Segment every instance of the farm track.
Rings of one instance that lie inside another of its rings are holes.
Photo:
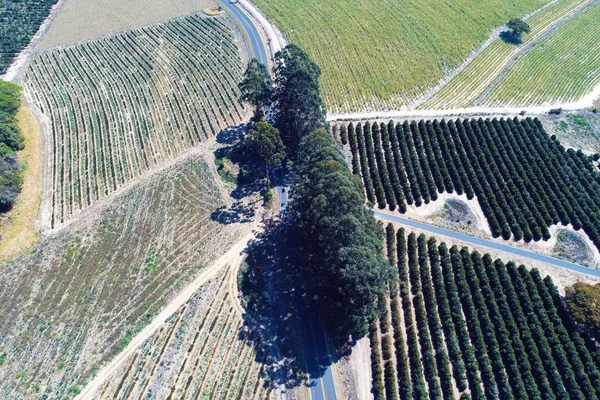
[[[50,121],[49,129],[53,138],[54,149],[52,173],[53,191],[50,221],[42,221],[45,228],[52,228],[62,225],[78,212],[120,188],[131,180],[216,134],[223,128],[239,123],[246,115],[237,101],[239,94],[235,83],[240,79],[242,71],[241,59],[228,20],[221,18],[206,18],[190,16],[38,54],[25,77],[26,96]]]
[[[260,379],[262,368],[260,360],[266,354],[238,336],[243,328],[241,316],[235,304],[235,273],[242,260],[241,254],[230,251],[209,269],[201,280],[197,279],[193,285],[195,290],[184,290],[189,296],[185,299],[180,296],[164,310],[163,314],[176,310],[175,314],[164,319],[155,319],[148,328],[160,322],[149,336],[143,330],[139,341],[135,337],[129,346],[82,391],[79,398],[115,399],[141,399],[151,392],[160,397],[175,399],[218,399],[241,398],[254,398],[264,389]],[[249,238],[245,238],[234,247],[239,251],[244,248]]]

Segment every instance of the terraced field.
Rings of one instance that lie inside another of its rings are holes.
[[[379,322],[371,327],[373,386],[375,399],[452,398],[487,399],[562,398],[595,399],[600,391],[600,353],[592,340],[577,330],[565,309],[556,286],[549,277],[543,278],[537,270],[502,262],[469,250],[437,243],[436,239],[397,230],[390,224],[387,228],[387,248],[390,261],[398,267],[400,286],[391,289],[391,299],[383,301],[388,311]]]
[[[76,225],[66,226],[47,237],[28,254],[1,265],[0,298],[0,352],[2,363],[0,370],[0,399],[39,398],[44,395],[52,399],[73,397],[101,366],[124,348],[135,334],[139,331],[200,271],[211,264],[253,229],[253,224],[220,224],[211,220],[211,214],[228,200],[217,184],[219,178],[212,166],[212,154],[207,152],[206,156],[192,155],[165,170],[157,172],[120,194],[100,212],[97,207],[86,211]],[[235,329],[238,320],[231,316]],[[217,320],[219,327],[225,321]]]
[[[473,105],[476,101],[516,56],[530,44],[550,33],[562,23],[572,16],[596,1],[597,0],[559,0],[552,3],[531,17],[527,21],[531,28],[531,33],[524,35],[524,43],[520,46],[515,46],[504,42],[499,38],[495,40],[469,63],[465,68],[445,85],[430,99],[418,107],[422,109],[461,108]]]
[[[539,44],[530,52],[520,59],[508,73],[488,95],[479,102],[483,105],[489,106],[502,105],[516,106],[529,105],[549,105],[566,102],[575,102],[591,91],[600,81],[600,12],[600,3],[598,3],[559,29],[551,36]]]
[[[504,24],[509,17],[522,16],[550,2],[542,0],[496,0],[483,3],[473,0],[450,1],[410,0],[401,2],[381,0],[370,1],[358,0],[257,0],[256,3],[287,36],[289,40],[302,46],[323,71],[322,86],[328,111],[333,113],[363,110],[394,109],[411,104],[427,90],[436,85],[450,72],[464,61],[470,53],[488,39],[493,29]]]
[[[241,316],[233,305],[234,298],[230,292],[231,270],[227,270],[197,292],[186,305],[182,308],[118,370],[111,377],[93,399],[138,399],[142,398],[213,399],[268,399],[271,393],[261,379],[262,362],[267,354],[258,350],[244,338],[248,333],[243,331]]]
[[[155,25],[39,54],[33,62],[25,77],[26,95],[47,119],[53,146],[51,177],[52,181],[51,216],[46,224],[55,228],[77,212],[118,189],[140,175],[167,160],[186,151],[226,127],[240,122],[245,114],[239,103],[237,84],[244,69],[230,21],[226,18],[203,18],[195,14]]]

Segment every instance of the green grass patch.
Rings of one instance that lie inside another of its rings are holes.
[[[504,24],[509,18],[522,16],[549,2],[548,0],[495,0],[483,2],[472,0],[435,1],[431,0],[406,0],[400,1],[378,0],[258,0],[254,1],[292,42],[304,48],[323,71],[321,83],[329,112],[342,112],[368,108],[391,108],[409,104],[429,88],[435,85],[449,72],[460,65],[469,55],[489,37],[493,29]]]

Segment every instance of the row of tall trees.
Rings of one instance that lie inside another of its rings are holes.
[[[542,278],[539,271],[492,259],[489,255],[436,243],[435,239],[412,233],[406,237],[403,227],[395,233],[391,225],[386,228],[387,254],[391,263],[397,265],[400,285],[390,287],[391,330],[385,336],[392,335],[394,340],[396,376],[390,379],[384,372],[381,388],[391,387],[386,380],[393,379],[400,399],[421,398],[455,398],[455,387],[461,397],[467,394],[474,399],[502,398],[507,399],[584,399],[597,398],[600,393],[599,365],[600,355],[593,340],[575,328],[578,322],[572,318],[550,277]],[[385,315],[380,326],[388,325]],[[371,346],[382,345],[377,340]],[[409,342],[404,344],[404,334]]]
[[[570,224],[577,230],[582,228],[600,249],[600,175],[593,165],[593,159],[580,152],[565,148],[553,137],[548,136],[539,119],[479,119],[428,121],[380,124],[370,123],[348,124],[344,130],[353,158],[353,173],[361,175],[368,202],[404,212],[407,205],[413,204],[417,206],[435,200],[440,192],[463,194],[470,199],[476,196],[489,224],[493,236],[527,241],[547,240],[550,236],[549,226],[557,223]]]
[[[259,120],[264,116],[263,109],[271,105],[275,128],[263,121],[257,123],[246,139],[247,149],[256,154],[269,169],[269,165],[278,165],[282,160],[282,151],[293,164],[292,200],[284,222],[288,223],[299,248],[293,255],[300,279],[312,298],[318,298],[320,318],[324,328],[332,338],[344,341],[365,336],[379,317],[381,309],[377,300],[384,297],[386,288],[394,282],[393,267],[383,258],[383,229],[375,220],[371,211],[364,208],[364,196],[360,179],[349,170],[340,144],[325,129],[325,110],[319,84],[320,69],[297,45],[289,45],[275,55],[274,76],[274,90],[267,69],[255,60],[251,60],[240,86],[243,100],[255,107],[255,117]],[[373,171],[383,162],[383,154],[378,154],[370,166]],[[373,370],[374,375],[385,373],[387,377],[392,372],[389,365],[384,370]]]
[[[22,181],[22,168],[17,159],[16,151],[23,149],[23,138],[16,120],[16,114],[20,105],[21,88],[18,86],[9,82],[0,81],[0,212],[8,211],[12,207],[21,187]]]

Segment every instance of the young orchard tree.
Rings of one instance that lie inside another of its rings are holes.
[[[501,32],[500,36],[505,42],[513,44],[522,44],[522,34],[530,32],[530,26],[524,21],[520,19],[511,19],[507,22],[506,27],[510,30]]]
[[[279,130],[267,122],[261,121],[256,124],[250,134],[246,137],[245,142],[246,149],[260,160],[265,166],[267,182],[267,190],[269,187],[269,169],[280,166],[286,154],[285,147],[279,134]]]
[[[271,103],[271,97],[273,93],[273,84],[271,76],[266,66],[254,58],[250,60],[244,74],[243,79],[238,85],[241,92],[240,102],[246,102],[250,104],[255,108],[254,115],[254,119],[257,121],[264,119],[264,108]]]

